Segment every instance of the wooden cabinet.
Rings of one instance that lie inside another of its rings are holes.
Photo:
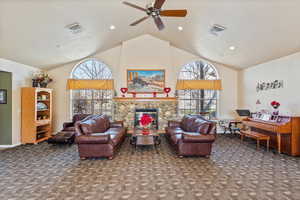
[[[41,142],[48,139],[51,135],[52,127],[52,89],[44,88],[35,88],[27,87],[22,89],[21,99],[22,103],[22,134],[21,138],[23,144],[32,143],[37,144],[35,143]]]

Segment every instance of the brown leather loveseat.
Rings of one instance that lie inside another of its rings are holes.
[[[123,127],[123,122],[116,122],[110,123],[108,115],[91,115],[84,119],[85,120],[80,121],[75,124],[76,134],[75,142],[78,144],[79,155],[81,159],[92,157],[106,157],[112,159],[114,154],[117,149],[123,142],[126,136],[126,128]]]
[[[199,115],[186,115],[180,122],[176,121],[169,121],[166,130],[166,137],[171,145],[174,147],[177,153],[180,157],[187,156],[208,156],[211,154],[212,144],[215,140],[216,136],[216,123],[211,121],[207,120]]]

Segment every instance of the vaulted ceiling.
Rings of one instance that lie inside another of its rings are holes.
[[[136,27],[129,27],[130,23],[144,16],[143,12],[123,5],[121,0],[0,0],[0,57],[16,61],[25,64],[43,68],[51,67],[83,58],[93,54],[98,51],[102,51],[115,46],[124,41],[146,33],[171,42],[172,45],[208,59],[238,68],[245,68],[280,57],[300,51],[300,28],[299,24],[300,14],[300,1],[296,0],[167,0],[163,8],[168,9],[188,9],[188,16],[184,18],[163,18],[166,29],[159,32],[151,20],[142,23]],[[73,34],[64,27],[77,21],[82,26],[83,30],[80,34]],[[228,28],[217,36],[210,34],[209,29],[214,24],[220,24]],[[127,0],[143,7],[147,4],[153,2],[150,0]],[[183,26],[183,31],[178,31],[177,26]],[[112,25],[117,28],[113,31],[108,28]],[[233,51],[229,50],[230,45],[237,48]]]

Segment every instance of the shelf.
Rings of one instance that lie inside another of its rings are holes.
[[[45,111],[49,111],[49,109],[45,109],[41,110],[37,110],[38,112]]]
[[[46,133],[50,130],[39,130],[35,133],[39,134]]]
[[[48,119],[44,120],[36,120],[36,126],[39,126],[50,125],[50,120]]]
[[[39,143],[49,139],[51,137],[47,136],[42,138],[41,138],[35,141],[35,143]]]
[[[137,98],[129,97],[116,97],[112,99],[114,100],[112,101],[118,102],[139,101],[175,101],[176,103],[177,99],[176,97],[135,97]]]
[[[49,99],[43,100],[41,99],[36,101],[41,102],[49,102],[50,100]]]

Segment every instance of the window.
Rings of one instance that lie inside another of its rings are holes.
[[[177,92],[179,103],[178,108],[179,106],[179,114],[181,115],[190,114],[209,113],[210,117],[216,117],[217,113],[217,102],[218,92],[214,90],[178,90]],[[218,79],[218,74],[214,66],[208,63],[201,61],[197,61],[188,64],[184,66],[181,70],[178,78],[184,80],[214,80]]]
[[[71,90],[71,97],[72,115],[77,114],[106,114],[112,116],[112,107],[113,90],[96,90],[89,89],[85,90]],[[108,66],[101,62],[95,59],[90,59],[76,65],[72,72],[71,77],[73,79],[86,79],[95,80],[112,79],[112,75],[111,71]]]

